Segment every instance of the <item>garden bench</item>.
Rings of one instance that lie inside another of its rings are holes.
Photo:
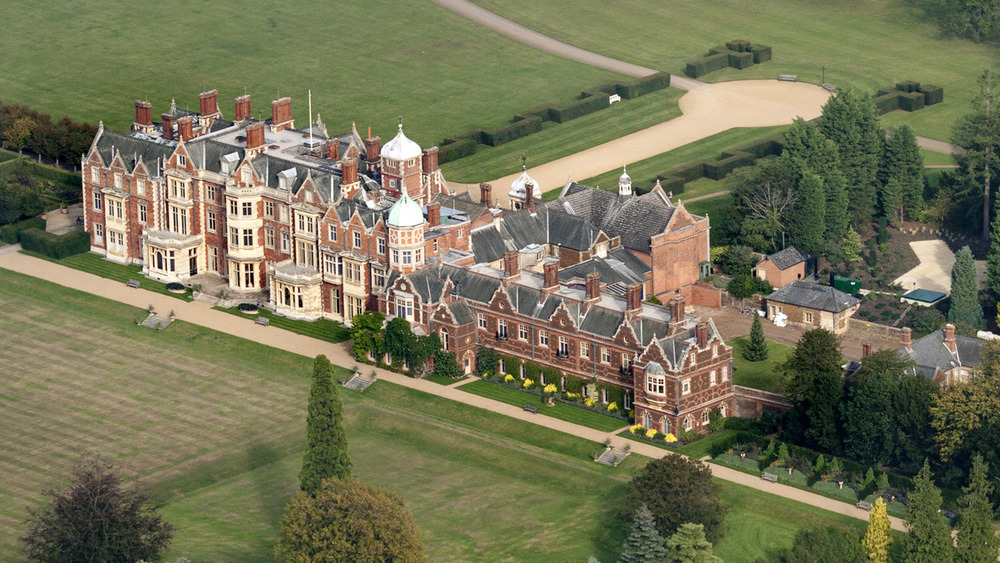
[[[761,478],[764,480],[774,483],[776,483],[778,479],[778,475],[771,473],[766,473],[766,472],[761,474]]]
[[[857,507],[867,511],[871,511],[872,507],[872,503],[865,501],[859,501],[856,505]]]
[[[534,405],[528,404],[523,407],[523,410],[529,412],[533,414],[537,414],[539,409],[536,405]]]
[[[269,319],[265,317],[259,317],[255,319],[255,323],[262,326],[269,326]]]
[[[797,82],[797,75],[787,74],[779,74],[778,80],[781,81]]]
[[[139,280],[131,279],[126,282],[127,287],[132,288],[136,288],[136,289],[140,288],[140,284]]]

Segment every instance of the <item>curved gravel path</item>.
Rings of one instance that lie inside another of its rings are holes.
[[[144,309],[151,304],[158,310],[172,310],[178,319],[307,357],[324,354],[336,365],[347,366],[356,364],[346,343],[333,344],[273,327],[257,326],[253,321],[213,309],[209,304],[196,301],[188,302],[142,289],[132,289],[100,277],[13,251],[20,245],[13,245],[0,255],[0,267],[45,280],[74,289]],[[657,447],[616,436],[624,428],[608,433],[549,417],[542,413],[530,414],[517,407],[461,391],[460,384],[445,386],[376,368],[379,379],[501,414],[599,443],[609,439],[617,450],[629,445],[633,453],[651,458],[661,458],[667,452]],[[760,477],[713,464],[708,464],[715,477],[755,489],[774,494],[826,510],[866,521],[868,513],[849,504],[782,484],[765,482]],[[890,517],[894,529],[905,531],[905,526],[899,518]]]

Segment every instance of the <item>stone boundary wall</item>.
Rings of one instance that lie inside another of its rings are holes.
[[[885,339],[894,339],[901,342],[901,330],[902,329],[851,317],[848,320],[848,330],[866,333]]]
[[[759,419],[764,409],[772,410],[784,413],[792,406],[782,394],[769,392],[747,387],[733,385],[733,390],[736,401],[736,416],[743,418]]]

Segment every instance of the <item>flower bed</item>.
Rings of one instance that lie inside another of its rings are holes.
[[[259,309],[256,304],[248,303],[240,303],[237,307],[240,312],[247,314],[259,314]]]
[[[538,382],[530,378],[519,380],[512,375],[506,373],[501,380],[500,376],[487,377],[482,380],[544,398],[552,397],[556,402],[597,413],[620,420],[623,424],[630,422],[630,418],[618,408],[617,404],[613,402],[603,406],[593,398],[584,398],[579,394],[567,392],[559,392],[554,384],[547,384],[544,389],[538,389]]]
[[[759,472],[758,463],[757,459],[745,458],[741,458],[740,456],[732,454],[721,454],[712,460],[718,464],[746,470],[752,472]]]
[[[166,284],[166,289],[173,293],[184,293],[187,288],[182,284],[174,282]]]
[[[852,488],[848,486],[840,487],[837,482],[820,480],[813,484],[811,488],[818,492],[829,496],[838,498],[850,503],[856,503],[858,500],[857,492]]]

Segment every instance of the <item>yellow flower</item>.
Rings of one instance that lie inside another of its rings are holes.
[[[629,429],[630,433],[635,434],[640,430],[644,429],[643,428],[641,424],[634,424],[636,425],[632,425]]]
[[[656,437],[657,431],[654,429],[649,429],[645,434],[646,437],[652,439]]]
[[[614,402],[608,403],[607,410],[610,412],[618,410],[617,404]]]
[[[554,384],[550,383],[544,387],[543,392],[547,394],[554,394],[558,392],[558,389]]]
[[[526,378],[522,384],[523,388],[527,389],[531,387],[534,383],[530,378]]]
[[[596,399],[592,398],[589,397],[584,400],[584,404],[589,407],[593,407],[596,403]]]
[[[668,433],[664,438],[665,442],[669,443],[673,443],[677,441],[677,440],[676,436],[672,433]]]
[[[508,374],[507,374],[504,379],[505,382],[508,383],[513,382],[515,378],[512,375]]]

